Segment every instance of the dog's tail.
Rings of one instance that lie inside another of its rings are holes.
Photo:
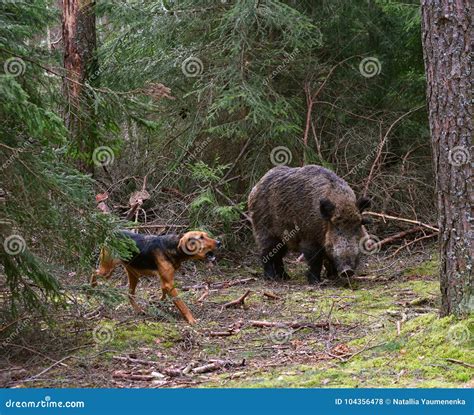
[[[91,284],[93,287],[97,285],[97,276],[103,277],[107,279],[111,276],[115,268],[120,262],[120,259],[114,258],[111,252],[108,248],[104,247],[100,250],[99,262],[99,266],[93,274],[91,278]]]

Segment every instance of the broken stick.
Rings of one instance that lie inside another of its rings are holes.
[[[237,299],[227,303],[223,306],[224,308],[239,307],[243,307],[245,304],[245,299],[251,294],[251,290],[247,290],[242,296]]]

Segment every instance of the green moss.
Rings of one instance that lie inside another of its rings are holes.
[[[406,268],[404,275],[409,276],[413,275],[426,276],[431,276],[436,277],[439,273],[439,268],[440,264],[439,260],[435,255],[435,258],[424,262],[419,265],[411,267]]]
[[[285,367],[283,373],[281,367],[266,371],[256,372],[239,381],[232,380],[224,384],[228,387],[415,387],[458,387],[472,379],[474,373],[472,369],[448,360],[453,359],[470,364],[474,364],[474,316],[469,319],[458,322],[452,317],[440,319],[434,314],[426,314],[405,323],[399,336],[394,326],[381,331],[375,342],[373,334],[351,342],[347,345],[355,352],[367,348],[363,352],[346,362],[342,362],[335,360],[318,362],[315,367],[302,365]],[[369,348],[374,344],[380,344],[377,348]],[[293,374],[284,374],[290,370]]]
[[[133,326],[121,328],[120,326],[115,326],[113,337],[107,347],[119,350],[133,349],[139,347],[153,346],[172,347],[180,338],[180,336],[173,325],[168,323],[148,322],[144,322]]]

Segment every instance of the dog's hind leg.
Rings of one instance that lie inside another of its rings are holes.
[[[126,267],[126,271],[128,276],[129,284],[129,291],[128,296],[130,303],[134,310],[138,313],[144,313],[144,312],[143,308],[138,305],[136,301],[135,293],[139,278],[139,274],[134,270],[132,268]]]

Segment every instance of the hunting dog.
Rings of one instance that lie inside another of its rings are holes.
[[[180,312],[190,325],[196,322],[187,305],[178,297],[178,293],[174,285],[174,274],[179,268],[182,262],[189,260],[206,260],[213,263],[216,259],[213,251],[221,246],[221,241],[210,238],[207,233],[199,231],[193,231],[178,235],[174,234],[158,236],[138,234],[127,231],[121,231],[121,236],[130,238],[135,242],[139,252],[127,260],[115,257],[111,253],[106,247],[101,249],[99,261],[99,267],[92,276],[91,284],[94,288],[97,284],[97,275],[109,279],[117,265],[122,264],[128,276],[129,284],[129,302],[136,312],[143,312],[142,308],[135,301],[135,291],[140,275],[159,276],[161,281],[162,301],[168,294]]]

